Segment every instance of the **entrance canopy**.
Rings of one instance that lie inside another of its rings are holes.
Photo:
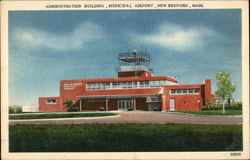
[[[99,90],[87,91],[82,95],[77,96],[77,98],[82,99],[87,99],[104,98],[145,98],[149,96],[156,96],[162,94],[161,90],[163,90],[160,88],[145,88],[141,89],[121,89],[103,90]]]

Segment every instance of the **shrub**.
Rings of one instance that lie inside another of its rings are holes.
[[[22,113],[22,108],[21,107],[17,108],[9,107],[9,113]]]
[[[223,110],[223,104],[210,104],[201,108],[203,109],[201,110],[207,110],[205,111],[210,110]],[[225,105],[225,110],[242,110],[242,104],[240,103],[236,103],[234,102],[229,105]]]
[[[134,109],[132,106],[130,107],[128,107],[128,111],[133,111]]]
[[[18,113],[22,113],[22,108],[16,108],[16,111],[14,112]]]
[[[201,110],[203,111],[207,111],[208,109],[208,107],[203,106]]]
[[[223,109],[223,105],[221,104],[211,104],[209,110],[222,110]]]
[[[80,110],[77,108],[71,108],[67,109],[67,112],[78,112]]]
[[[211,104],[210,99],[208,99],[205,104],[205,106],[210,106]]]
[[[100,107],[99,110],[100,111],[105,111],[105,108],[104,107]]]
[[[9,107],[9,113],[15,113],[14,108]]]
[[[225,109],[228,110],[242,110],[242,103],[236,103],[234,102],[229,105],[225,105]]]
[[[152,110],[157,111],[161,111],[162,110],[161,106],[156,106],[152,108],[154,109]]]

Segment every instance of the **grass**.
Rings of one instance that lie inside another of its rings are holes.
[[[9,115],[9,119],[12,120],[29,119],[41,119],[58,118],[69,118],[86,117],[98,117],[107,116],[118,115],[115,113],[83,113],[79,114],[73,113],[75,114],[48,114],[34,115],[36,114],[30,115]]]
[[[11,125],[9,133],[10,142],[9,147],[10,152],[125,152],[162,151],[242,151],[242,125],[209,125],[187,124],[83,124],[85,125],[77,124],[73,125],[61,124],[51,124],[49,125]]]
[[[223,114],[223,111],[221,110],[211,110],[207,111],[178,111],[176,112],[186,113],[198,115],[237,115],[242,115],[242,110],[227,110],[226,109],[225,114]]]

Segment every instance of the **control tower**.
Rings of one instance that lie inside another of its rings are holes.
[[[133,51],[129,51],[126,53],[120,53],[118,57],[118,58],[120,65],[118,73],[118,77],[120,78],[124,77],[152,77],[152,70],[149,66],[151,59],[149,54],[145,51],[141,50],[142,51],[137,51],[135,48]]]

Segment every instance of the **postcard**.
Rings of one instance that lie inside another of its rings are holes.
[[[119,1],[1,1],[1,132],[1,154],[3,160],[18,159],[200,159],[249,159],[249,20],[248,1],[243,0],[235,1]]]

